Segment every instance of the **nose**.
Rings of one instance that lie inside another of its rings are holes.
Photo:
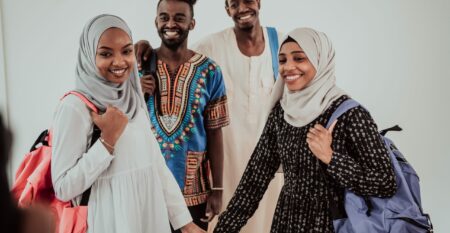
[[[283,66],[284,70],[288,71],[296,69],[295,68],[295,66],[293,62],[289,60],[287,60],[285,64]]]
[[[282,75],[288,75],[290,73],[294,72],[296,69],[295,65],[291,62],[286,61],[286,63],[282,64],[280,64],[279,69],[279,73]]]
[[[176,25],[176,23],[174,19],[169,19],[166,25],[166,27],[171,28],[175,27]]]
[[[241,0],[238,4],[238,13],[244,12],[248,10],[248,8],[246,4],[242,1]]]
[[[124,57],[120,54],[121,55],[115,55],[113,60],[112,62],[112,66],[122,66],[126,64]]]

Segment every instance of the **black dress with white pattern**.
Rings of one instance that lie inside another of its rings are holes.
[[[279,102],[274,108],[269,117],[262,135],[251,157],[238,187],[225,212],[220,217],[214,233],[232,233],[239,232],[256,210],[261,199],[280,164],[283,166],[285,183],[279,197],[272,224],[271,233],[328,232],[334,232],[333,227],[331,209],[343,210],[343,196],[345,188],[350,190],[360,195],[371,195],[381,197],[388,197],[393,195],[396,190],[395,177],[387,151],[378,132],[377,127],[370,115],[364,108],[360,107],[353,108],[340,117],[334,129],[332,147],[334,152],[330,164],[326,165],[316,158],[310,150],[306,141],[306,135],[309,129],[317,123],[324,125],[338,106],[349,97],[343,96],[337,100],[321,115],[309,124],[303,127],[295,127],[287,123],[284,119],[284,112]]]

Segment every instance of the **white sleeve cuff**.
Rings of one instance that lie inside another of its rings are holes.
[[[108,150],[106,148],[100,141],[101,140],[97,140],[92,146],[89,150],[87,154],[92,164],[102,165],[106,165],[105,167],[100,170],[102,170],[106,169],[109,165],[112,160],[113,160],[114,156],[110,154]]]
[[[171,224],[174,229],[175,230],[179,229],[184,226],[193,221],[189,211],[188,208],[184,208],[185,210],[177,215],[170,218],[170,220]]]

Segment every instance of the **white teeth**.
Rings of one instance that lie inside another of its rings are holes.
[[[247,15],[239,18],[242,20],[245,20],[250,18],[251,16],[252,15]]]
[[[177,32],[172,32],[166,31],[165,34],[171,37],[178,35],[177,34]]]
[[[286,80],[288,81],[292,81],[297,79],[301,77],[300,75],[293,75],[289,76],[286,76]]]
[[[116,70],[111,70],[112,73],[119,75],[123,74],[126,70],[127,69],[118,69]]]

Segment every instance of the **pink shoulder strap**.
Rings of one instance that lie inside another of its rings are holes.
[[[98,110],[96,106],[88,99],[82,94],[78,92],[74,91],[71,91],[67,93],[61,98],[61,100],[67,96],[72,94],[73,95],[74,95],[81,99],[90,109],[96,113],[98,113]]]

